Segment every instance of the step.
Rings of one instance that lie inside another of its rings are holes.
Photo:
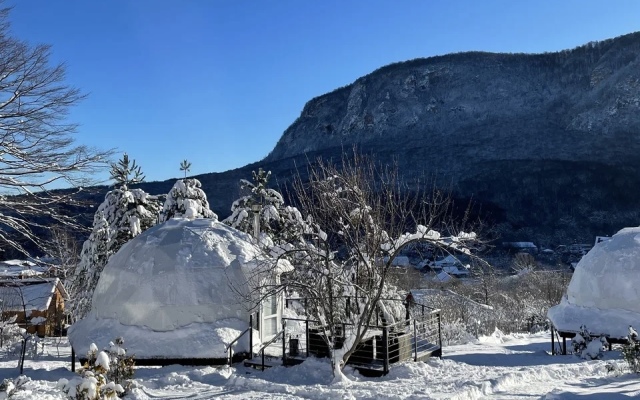
[[[250,367],[256,369],[262,369],[263,364],[261,359],[246,359],[248,360],[244,360],[244,364],[246,367]],[[264,369],[270,368],[277,365],[282,365],[282,362],[279,360],[265,360],[264,365]]]

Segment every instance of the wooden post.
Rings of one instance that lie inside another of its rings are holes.
[[[382,337],[383,343],[383,372],[384,374],[388,374],[389,370],[389,342],[388,327],[384,325],[383,330],[383,339]]]
[[[555,335],[553,326],[551,326],[551,355],[555,355],[555,346],[554,339]]]
[[[566,337],[560,335],[562,339],[562,349],[563,355],[567,355],[567,348],[566,341]]]
[[[71,353],[71,371],[74,372],[75,372],[75,351],[73,347],[72,346]]]

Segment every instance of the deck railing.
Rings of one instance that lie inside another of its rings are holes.
[[[232,341],[226,346],[225,351],[228,355],[228,364],[231,365],[233,356],[233,345],[239,341],[247,332],[251,332],[249,336],[249,353],[251,359],[253,356],[253,314],[249,314],[249,328],[246,329],[241,333]]]
[[[441,317],[439,309],[434,309],[422,304],[412,302],[407,305],[407,314],[405,319],[392,324],[376,324],[368,326],[365,336],[350,357],[347,363],[353,366],[372,369],[377,369],[386,374],[391,364],[401,361],[410,360],[418,361],[429,356],[441,356]],[[326,341],[331,341],[333,349],[341,349],[347,333],[354,326],[346,323],[339,325],[334,338],[327,334],[324,327],[318,321],[300,318],[282,318],[286,321],[290,321],[290,328],[298,324],[298,330],[290,329],[284,334],[282,355],[283,360],[301,358],[304,350],[304,356],[330,357],[330,347]]]

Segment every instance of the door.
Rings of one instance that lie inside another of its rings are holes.
[[[269,340],[278,332],[279,328],[280,316],[278,310],[278,294],[272,294],[265,297],[262,301],[262,312],[261,339],[263,343]]]

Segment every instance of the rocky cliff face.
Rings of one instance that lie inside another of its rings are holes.
[[[272,171],[275,183],[283,183],[317,157],[340,159],[343,151],[351,152],[355,144],[360,152],[373,154],[379,162],[397,162],[406,181],[416,187],[419,177],[434,179],[441,186],[452,189],[457,197],[474,201],[483,216],[495,226],[504,239],[534,241],[549,245],[578,241],[591,241],[594,235],[610,234],[622,227],[640,224],[640,209],[636,195],[640,185],[640,32],[614,39],[586,45],[572,50],[534,55],[518,54],[463,53],[409,61],[383,67],[347,86],[313,99],[306,104],[300,116],[285,132],[273,150],[264,160],[232,171],[197,176],[202,182],[213,209],[221,217],[228,215],[232,201],[239,196],[238,179],[251,177],[251,171],[261,167]],[[142,184],[144,189],[153,194],[169,192],[171,181]],[[105,190],[100,190],[95,200],[100,203]]]
[[[363,151],[373,153],[384,163],[396,159],[407,181],[423,174],[436,176],[442,184],[451,184],[459,196],[472,198],[490,208],[500,228],[511,237],[533,236],[542,232],[552,240],[558,229],[565,231],[559,234],[577,238],[640,223],[634,196],[640,181],[640,32],[610,40],[588,44],[572,50],[534,55],[518,54],[463,53],[409,61],[387,66],[357,80],[352,84],[309,101],[298,118],[285,132],[265,161],[272,163],[306,154],[333,154],[356,145]]]

